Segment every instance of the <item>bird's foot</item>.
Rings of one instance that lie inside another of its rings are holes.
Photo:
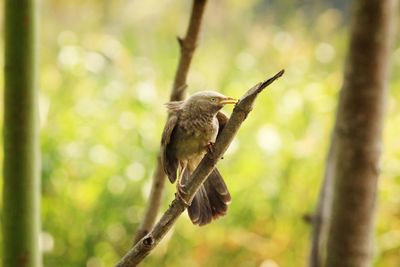
[[[177,189],[176,196],[183,202],[186,207],[189,207],[190,206],[190,202],[189,204],[185,199],[185,196],[187,196],[187,192],[185,190],[185,185],[180,183],[179,181],[177,184]]]
[[[214,149],[213,148],[215,143],[211,142],[209,142],[206,147],[208,152],[211,153],[215,152],[214,151]]]

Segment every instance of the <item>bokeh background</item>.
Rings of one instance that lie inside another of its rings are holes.
[[[153,169],[166,114],[163,104],[168,100],[179,53],[175,37],[185,33],[192,1],[78,0],[41,1],[40,51],[40,113],[42,160],[42,245],[45,266],[86,267],[113,266],[128,249],[143,214],[150,188]],[[229,96],[239,97],[251,86],[284,68],[287,73],[259,97],[254,110],[244,124],[224,158],[218,165],[230,189],[233,198],[228,215],[205,227],[193,226],[185,213],[165,239],[145,261],[142,266],[246,266],[272,267],[285,266],[305,266],[308,258],[310,226],[302,217],[313,212],[319,191],[334,118],[348,40],[349,8],[347,1],[302,1],[221,0],[208,2],[201,37],[188,78],[190,93],[207,89],[217,90]],[[388,101],[376,226],[374,266],[396,266],[400,260],[400,97],[400,47],[397,39],[392,59],[393,68]],[[174,194],[175,186],[167,183],[162,210],[166,209]]]

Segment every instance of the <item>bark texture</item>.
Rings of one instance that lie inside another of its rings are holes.
[[[183,38],[178,37],[178,41],[180,48],[180,56],[169,101],[178,101],[185,100],[187,77],[194,52],[196,48],[205,6],[207,1],[205,0],[194,0],[191,12],[189,24],[185,37]],[[166,177],[163,170],[161,162],[160,155],[158,155],[155,170],[152,178],[153,180],[150,194],[145,214],[134,238],[133,244],[135,244],[149,232],[154,225],[159,211]]]
[[[353,20],[351,28],[350,43],[344,75],[344,83],[340,97],[335,130],[334,188],[332,216],[328,238],[326,267],[365,267],[371,265],[373,228],[379,170],[379,160],[382,148],[382,133],[389,64],[389,55],[391,43],[394,4],[394,0],[356,0],[353,4]]]
[[[3,216],[2,224],[3,236],[3,249],[2,258],[3,266],[28,267],[41,267],[41,258],[39,250],[40,208],[39,139],[38,132],[36,75],[37,69],[36,44],[37,40],[36,26],[37,14],[36,8],[37,4],[35,0],[22,0],[18,1],[9,0],[5,2],[5,39],[5,57],[4,78],[5,82],[4,95],[4,153]]]

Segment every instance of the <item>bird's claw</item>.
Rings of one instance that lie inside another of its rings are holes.
[[[183,202],[186,207],[189,207],[190,206],[190,202],[189,204],[185,199],[185,196],[187,196],[187,192],[185,190],[185,185],[184,185],[180,183],[178,183],[177,186],[177,190],[176,194],[179,199]]]
[[[215,143],[211,142],[210,141],[207,145],[207,150],[209,153],[213,153],[214,151],[214,149],[213,148]]]

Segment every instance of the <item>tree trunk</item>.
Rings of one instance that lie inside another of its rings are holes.
[[[21,0],[17,1],[7,0],[5,4],[5,68],[4,73],[5,77],[4,112],[4,164],[3,205],[3,267],[20,266],[37,267],[41,266],[41,258],[39,250],[40,204],[39,144],[36,91],[37,66],[36,49],[37,4],[35,0]]]
[[[326,267],[362,267],[371,265],[373,224],[377,190],[377,181],[379,174],[379,159],[381,152],[382,133],[390,50],[394,5],[392,0],[355,0],[353,6],[353,20],[351,31],[350,44],[344,77],[344,83],[340,97],[335,130],[335,153],[334,190],[332,216],[328,238]]]

